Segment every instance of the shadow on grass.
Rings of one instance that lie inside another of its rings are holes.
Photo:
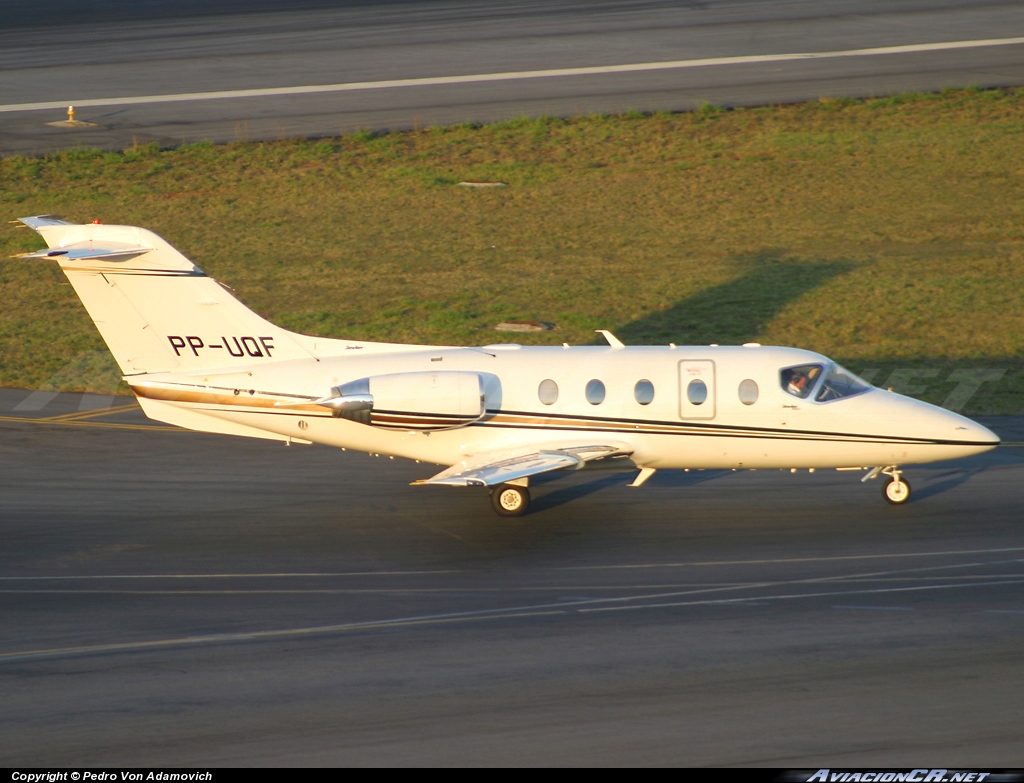
[[[756,340],[774,318],[792,302],[857,267],[855,260],[814,263],[792,260],[774,252],[766,251],[734,261],[742,272],[733,280],[701,291],[665,309],[619,327],[614,331],[627,344],[665,344],[669,342],[690,345],[722,344],[733,345]],[[1024,380],[1024,361],[1019,357],[980,358],[920,357],[881,357],[867,360],[834,355],[835,360],[877,385],[965,414],[1018,414],[1022,412],[1020,390]]]
[[[812,291],[830,280],[855,268],[855,262],[843,261],[812,263],[792,261],[773,253],[765,252],[736,260],[744,273],[733,280],[701,291],[667,309],[656,312],[618,328],[616,334],[626,342],[634,344],[663,344],[671,341],[693,345],[714,343],[739,344],[753,340],[773,318],[791,302]]]
[[[895,358],[891,356],[850,358],[834,354],[830,357],[879,388],[891,388],[897,392],[968,416],[987,415],[1019,415],[1024,412],[1024,396],[1020,393],[1024,380],[1024,357],[907,357]]]

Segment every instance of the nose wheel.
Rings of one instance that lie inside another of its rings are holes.
[[[902,477],[902,473],[896,465],[883,467],[879,466],[872,469],[861,479],[862,483],[875,478],[881,474],[889,477],[889,481],[883,486],[882,495],[888,503],[894,505],[900,505],[908,501],[912,493],[909,483]]]
[[[899,505],[907,502],[911,495],[911,489],[909,483],[897,472],[883,487],[883,495],[886,501],[893,505]]]
[[[498,515],[508,517],[520,516],[526,513],[530,502],[530,496],[528,488],[504,484],[494,488],[490,492],[490,500],[493,509]]]
[[[900,478],[893,478],[883,486],[883,495],[888,503],[895,505],[899,505],[905,503],[909,498],[911,494],[910,484],[904,479]]]

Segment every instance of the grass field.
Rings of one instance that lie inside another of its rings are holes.
[[[710,107],[692,113],[541,119],[320,140],[131,149],[116,153],[82,150],[40,158],[0,158],[0,202],[7,217],[54,212],[72,220],[135,224],[156,230],[270,320],[303,332],[363,339],[457,344],[594,342],[594,328],[609,328],[631,343],[731,343],[748,341],[801,346],[826,353],[853,369],[937,403],[947,401],[966,371],[996,370],[961,407],[967,413],[1024,413],[1024,90],[970,90],[862,101],[825,100],[803,105],[726,111]],[[9,259],[0,266],[0,385],[108,389],[117,376],[93,326],[55,265]],[[530,335],[499,335],[492,326],[515,317],[555,322],[557,331]],[[43,246],[33,231],[0,230],[0,253],[6,256]],[[507,187],[474,189],[457,186],[463,180],[504,181]]]

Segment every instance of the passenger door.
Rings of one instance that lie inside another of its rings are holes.
[[[683,360],[679,362],[680,419],[714,419],[716,411],[715,366],[712,360]]]

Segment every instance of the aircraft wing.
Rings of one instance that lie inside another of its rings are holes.
[[[428,479],[412,482],[416,485],[492,486],[560,469],[582,469],[586,463],[608,458],[627,456],[632,452],[619,446],[605,445],[592,445],[542,449],[515,454],[503,453],[482,454],[454,465]]]

